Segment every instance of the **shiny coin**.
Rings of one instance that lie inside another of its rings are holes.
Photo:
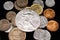
[[[23,10],[25,8],[21,8],[16,4],[16,0],[15,2],[15,6],[14,4],[15,9],[19,10]]]
[[[16,0],[17,5],[20,7],[24,7],[28,5],[28,0]]]
[[[33,3],[34,4],[40,4],[44,9],[44,4],[42,0],[34,0]]]
[[[55,11],[52,9],[49,8],[45,10],[43,14],[46,18],[51,19],[55,17]]]
[[[35,30],[39,27],[40,23],[40,19],[38,14],[34,11],[29,9],[25,9],[23,10],[22,10],[19,12],[18,13],[16,16],[15,20],[17,27],[23,31],[28,32],[34,31]]]
[[[9,33],[11,31],[13,27],[11,23],[10,24],[10,28],[4,32]]]
[[[6,1],[3,6],[5,10],[9,10],[13,9],[14,5],[13,2],[9,1]]]
[[[10,12],[7,12],[6,17],[8,20],[12,20],[15,16],[16,18],[16,13],[13,11],[9,11]]]
[[[46,39],[50,40],[51,38],[51,34],[46,30],[41,29],[37,29],[34,33],[33,37],[35,38],[33,39],[40,40],[48,40]]]
[[[46,0],[45,2],[46,6],[51,7],[53,7],[55,5],[55,1],[53,0]]]
[[[47,29],[50,31],[53,31],[54,32],[58,30],[59,26],[58,22],[54,21],[55,20],[50,20],[47,25]]]
[[[10,24],[8,20],[6,19],[1,19],[0,22],[0,31],[5,31],[9,29],[10,28]]]
[[[41,5],[37,4],[33,4],[31,7],[32,10],[36,12],[38,13],[36,14],[42,14],[43,10],[43,7]]]
[[[22,31],[17,28],[13,28],[9,33],[8,38],[9,36],[9,40],[25,40],[26,38],[26,33]]]
[[[47,25],[48,21],[46,17],[44,16],[40,16],[40,22],[41,20],[39,28],[43,28]]]

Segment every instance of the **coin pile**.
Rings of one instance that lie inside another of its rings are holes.
[[[2,19],[0,20],[0,31],[3,31],[7,33],[10,33],[8,34],[9,40],[25,40],[26,39],[26,32],[31,32],[34,31],[33,37],[34,37],[35,40],[50,40],[51,39],[51,35],[49,31],[51,31],[51,32],[56,32],[59,29],[59,25],[58,22],[54,20],[50,20],[55,18],[56,13],[55,12],[54,9],[48,8],[47,9],[44,9],[45,7],[44,7],[44,1],[41,0],[34,0],[32,5],[28,7],[28,0],[16,0],[16,1],[14,1],[14,3],[10,1],[7,1],[3,4],[3,6],[5,10],[11,10],[6,13],[6,19]],[[48,7],[53,7],[55,5],[55,1],[54,0],[47,0],[45,1],[46,6],[48,6]],[[15,11],[11,11],[13,8],[13,7],[20,12],[17,13]],[[43,29],[43,28],[47,28],[47,29]],[[44,11],[43,11],[44,10]],[[49,31],[48,30],[49,30]]]

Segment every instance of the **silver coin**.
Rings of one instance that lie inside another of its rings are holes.
[[[16,24],[17,27],[23,31],[27,32],[31,32],[35,30],[39,27],[40,23],[40,19],[38,14],[36,12],[29,9],[23,9],[25,10],[21,10],[21,11],[17,13],[15,20]]]
[[[34,0],[33,3],[34,4],[40,4],[44,9],[44,2],[41,0]]]
[[[50,40],[51,36],[49,32],[46,30],[41,29],[37,29],[34,33],[33,37],[35,38],[33,39],[40,40]]]
[[[3,6],[5,10],[9,10],[13,9],[14,5],[13,2],[9,1],[6,1],[3,5]]]
[[[39,28],[45,28],[46,24],[47,26],[48,21],[46,17],[44,16],[40,16],[40,22],[41,20]]]
[[[10,24],[10,28],[4,32],[9,33],[11,31],[13,27],[11,23]]]
[[[53,7],[55,5],[55,1],[53,0],[46,0],[45,2],[46,6],[51,7]]]

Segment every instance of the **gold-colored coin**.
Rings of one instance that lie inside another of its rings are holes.
[[[15,16],[16,18],[16,13],[13,11],[9,11],[8,13],[7,11],[6,18],[11,21]]]
[[[18,6],[20,7],[24,7],[28,5],[28,0],[16,0]]]
[[[23,10],[25,8],[21,8],[16,4],[16,0],[14,4],[15,9],[19,10]]]
[[[17,28],[13,28],[9,33],[8,38],[9,36],[9,40],[25,40],[26,38],[26,33],[22,31]]]
[[[55,17],[55,11],[53,9],[49,8],[45,10],[43,14],[46,18],[51,19]]]
[[[32,10],[36,12],[38,13],[36,14],[42,14],[43,10],[43,7],[41,5],[37,4],[33,4],[31,7]]]
[[[8,20],[6,19],[1,19],[0,22],[0,31],[5,31],[9,29],[10,28],[10,24]]]
[[[59,26],[58,22],[54,21],[55,20],[50,20],[47,25],[47,29],[50,31],[53,31],[54,32],[58,30]]]

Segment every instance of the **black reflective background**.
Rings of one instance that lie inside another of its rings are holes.
[[[55,0],[56,4],[53,8],[52,6],[51,8],[55,10],[56,14],[55,18],[53,19],[56,20],[60,25],[60,9],[59,11],[60,7],[60,1],[59,0]],[[14,1],[16,0],[0,0],[0,19],[2,19],[7,18],[5,16],[8,11],[4,10],[3,6],[4,2],[9,1],[15,2]],[[51,40],[60,40],[60,28],[59,26],[59,30],[55,32],[50,32],[51,34]],[[8,37],[8,33],[7,33],[0,31],[0,40],[9,40]],[[35,32],[30,32],[28,33],[27,31],[26,36],[27,34],[26,40],[35,40],[33,37],[33,33]],[[32,5],[33,0],[29,0],[28,6],[29,4],[29,6]],[[15,11],[17,14],[18,11],[14,8],[10,11]],[[48,7],[47,7],[45,4],[44,10],[48,8],[50,7]],[[44,0],[43,0],[44,2],[46,1]],[[46,28],[45,27],[45,29],[46,29]]]

